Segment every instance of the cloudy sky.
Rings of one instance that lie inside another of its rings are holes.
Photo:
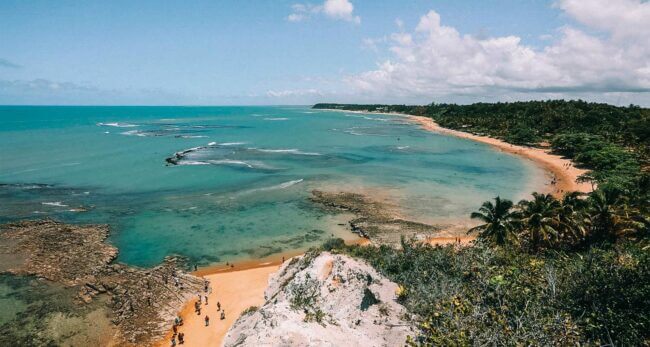
[[[621,105],[633,103],[650,107],[650,2],[643,0],[366,0],[126,1],[39,1],[0,0],[0,104],[217,105],[276,104],[310,104],[318,101],[401,103],[500,101],[557,98],[579,98]]]

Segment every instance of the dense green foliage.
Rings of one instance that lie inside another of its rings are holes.
[[[648,191],[639,187],[635,192],[637,198],[631,199],[620,191],[598,190],[586,196],[569,192],[561,201],[548,194],[534,193],[531,200],[523,200],[517,204],[497,197],[494,202],[486,202],[471,216],[484,223],[468,231],[479,235],[474,247],[432,247],[425,244],[403,241],[401,249],[384,246],[378,248],[370,247],[344,246],[341,239],[326,243],[326,250],[340,250],[367,260],[382,273],[404,287],[398,298],[415,315],[422,332],[411,343],[430,345],[574,345],[578,343],[594,345],[639,345],[650,343],[650,254],[649,250],[650,220],[648,216]]]
[[[400,285],[399,299],[415,316],[422,330],[410,343],[429,345],[650,345],[650,176],[647,172],[650,143],[650,110],[634,106],[622,107],[578,101],[559,100],[465,105],[433,104],[425,106],[319,104],[314,107],[382,112],[396,112],[430,117],[444,127],[500,138],[510,143],[536,145],[547,142],[554,151],[571,159],[578,165],[592,170],[581,179],[595,183],[599,189],[587,195],[569,191],[560,201],[549,194],[533,193],[532,199],[516,203],[500,198],[486,202],[470,216],[482,223],[468,232],[478,234],[474,247],[438,247],[403,241],[402,248],[343,246],[340,241],[330,241],[327,246],[367,260],[380,271]]]
[[[412,344],[461,346],[468,345],[575,345],[579,343],[594,345],[641,345],[648,342],[650,321],[650,262],[646,242],[593,247],[578,252],[555,250],[539,254],[520,252],[517,248],[493,247],[481,242],[472,247],[458,249],[452,246],[434,247],[418,243],[404,242],[401,250],[386,246],[370,247],[349,246],[342,249],[346,253],[366,260],[386,276],[404,287],[398,299],[413,314],[421,329],[420,334],[411,340]]]

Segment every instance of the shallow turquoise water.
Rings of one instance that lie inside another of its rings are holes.
[[[149,267],[171,253],[186,255],[198,262],[205,263],[260,257],[276,252],[306,247],[320,242],[330,234],[343,232],[336,217],[327,215],[310,205],[307,198],[312,189],[340,189],[373,192],[399,205],[406,216],[428,222],[452,220],[465,217],[483,201],[498,195],[516,199],[529,190],[531,177],[541,177],[541,171],[529,163],[471,141],[425,132],[397,117],[312,110],[306,107],[0,107],[0,146],[3,154],[0,169],[0,221],[49,216],[66,221],[108,223],[112,226],[111,240],[120,250],[120,261]],[[190,148],[176,165],[168,165],[165,159]],[[89,211],[78,213],[80,206]]]

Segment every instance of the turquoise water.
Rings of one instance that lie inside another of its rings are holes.
[[[429,222],[463,219],[483,201],[498,195],[516,199],[529,191],[531,177],[540,177],[541,171],[529,163],[476,142],[426,132],[398,117],[312,110],[307,107],[0,107],[0,146],[3,154],[0,171],[0,221],[49,217],[72,222],[110,223],[112,230],[111,240],[120,250],[119,260],[133,265],[152,266],[169,254],[182,254],[202,264],[256,257],[315,245],[330,235],[346,233],[339,217],[325,214],[307,200],[312,189],[349,190],[371,193],[400,207],[405,216]],[[166,163],[173,156],[177,165]]]

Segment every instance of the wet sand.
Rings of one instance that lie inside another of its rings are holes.
[[[441,134],[450,135],[475,141],[487,144],[505,152],[521,156],[532,161],[550,173],[550,181],[545,186],[542,192],[551,194],[556,197],[562,197],[566,192],[573,191],[577,191],[585,193],[592,191],[592,187],[590,183],[584,182],[577,182],[579,176],[586,173],[588,171],[574,166],[571,160],[562,157],[551,153],[545,149],[513,145],[501,140],[490,137],[476,135],[464,132],[441,127],[430,118],[422,116],[417,116],[398,114],[393,114],[406,117],[420,125],[423,129]]]
[[[461,246],[470,246],[477,236],[471,235],[472,236],[467,236],[445,237],[434,237],[427,240],[427,243],[433,246],[443,246],[452,244],[455,245],[457,244]]]

